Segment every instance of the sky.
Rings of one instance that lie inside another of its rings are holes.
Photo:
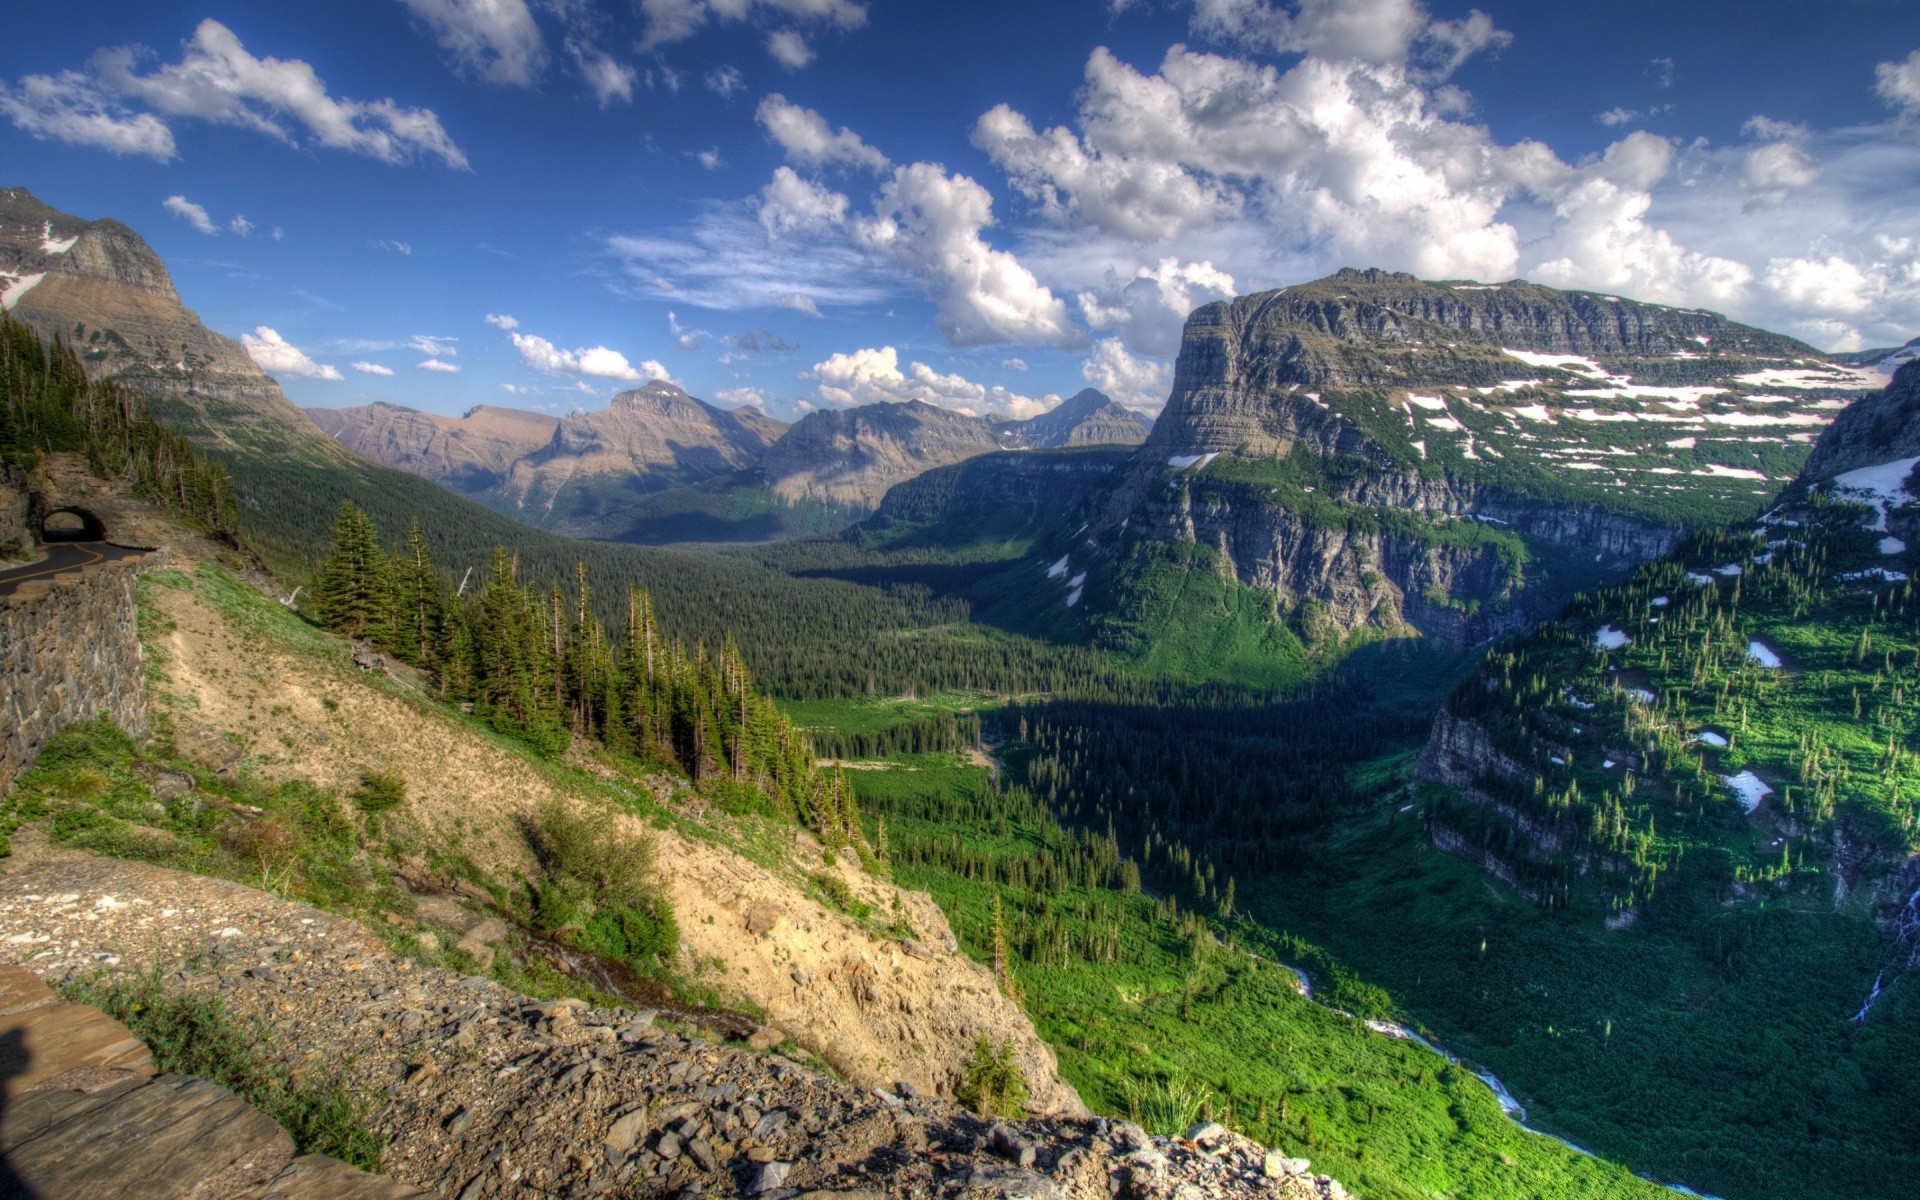
[[[241,340],[299,404],[337,406],[381,400],[448,414],[489,403],[567,413],[659,377],[721,406],[754,403],[787,420],[821,408],[916,398],[971,412],[1032,416],[1088,385],[1148,414],[1165,401],[1186,313],[1210,301],[1372,265],[1433,278],[1532,281],[1720,312],[1839,351],[1900,344],[1920,334],[1920,0],[1452,4],[1449,0],[1079,0],[934,4],[886,0],[74,0],[0,43],[0,186],[23,186],[62,211],[128,222],[167,260],[183,298],[212,328]]]

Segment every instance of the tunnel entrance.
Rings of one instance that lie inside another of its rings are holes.
[[[41,537],[44,542],[95,542],[105,540],[104,525],[93,513],[77,508],[64,508],[48,513],[41,523]]]

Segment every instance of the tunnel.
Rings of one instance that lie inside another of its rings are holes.
[[[105,540],[104,525],[96,515],[84,509],[73,507],[52,510],[41,521],[41,538],[43,542],[95,542]]]

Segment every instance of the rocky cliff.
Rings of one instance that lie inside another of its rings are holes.
[[[767,454],[759,466],[773,492],[788,503],[812,498],[857,509],[874,509],[891,486],[926,471],[1001,448],[990,425],[981,419],[915,400],[902,403],[887,402],[850,409],[817,411],[800,420]]]
[[[1539,586],[1557,555],[1564,575],[1578,553],[1615,568],[1666,552],[1682,528],[1755,513],[1799,465],[1817,432],[1872,379],[1791,339],[1733,323],[1715,314],[1532,285],[1421,281],[1405,274],[1347,270],[1317,282],[1204,306],[1189,317],[1169,402],[1124,480],[1098,501],[1090,535],[1108,556],[1124,557],[1135,538],[1206,546],[1218,570],[1273,597],[1275,614],[1310,640],[1337,640],[1358,632],[1417,633],[1463,646],[1547,614],[1568,592]]]
[[[115,219],[88,221],[54,210],[21,188],[0,188],[0,305],[46,337],[61,336],[75,348],[91,378],[115,378],[146,393],[156,416],[201,443],[221,450],[252,446],[338,461],[341,452],[289,401],[239,344],[206,328],[194,312],[183,307],[164,264],[142,238]]]
[[[1844,410],[1823,433],[1807,460],[1800,479],[1803,484],[1823,482],[1848,471],[1920,455],[1920,359],[1901,365],[1881,392],[1871,393]]]

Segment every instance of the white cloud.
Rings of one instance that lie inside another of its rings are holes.
[[[710,171],[716,170],[724,166],[725,162],[717,146],[712,148],[696,152],[693,156],[703,169]]]
[[[405,256],[410,256],[414,253],[411,244],[402,241],[382,239],[375,242],[375,247]]]
[[[417,369],[425,370],[438,373],[458,373],[462,370],[459,365],[443,361],[437,358],[430,358],[416,364]]]
[[[707,331],[682,325],[674,312],[669,311],[667,315],[669,328],[674,337],[677,348],[684,351],[694,351],[705,340],[711,336]]]
[[[757,208],[758,217],[769,238],[780,238],[795,234],[819,234],[844,224],[850,202],[847,196],[833,191],[816,182],[804,179],[784,164],[776,169],[772,178],[759,194]]]
[[[955,373],[943,374],[920,362],[913,362],[902,373],[896,348],[888,346],[834,354],[801,374],[801,378],[815,381],[821,400],[845,408],[887,401],[900,402],[916,399],[978,417],[997,412],[1022,419],[1040,414],[1059,404],[1061,397],[1052,393],[1036,398],[1016,393],[998,385],[984,386]]]
[[[1187,316],[1202,304],[1233,297],[1237,290],[1233,277],[1215,268],[1211,262],[1183,263],[1169,256],[1151,267],[1139,267],[1132,278],[1124,281],[1110,269],[1106,286],[1099,291],[1081,291],[1076,298],[1084,320],[1094,330],[1117,330],[1129,350],[1168,357],[1177,351]]]
[[[12,88],[0,82],[0,111],[18,128],[36,138],[103,149],[119,155],[142,155],[165,161],[177,155],[171,130],[153,114],[132,112],[102,90],[94,79],[70,69],[55,76],[29,75]]]
[[[782,29],[770,34],[765,44],[768,54],[781,64],[791,70],[801,70],[813,62],[814,52],[802,34],[791,29]]]
[[[525,0],[402,0],[406,7],[429,28],[458,70],[492,83],[531,87],[547,61],[545,43]]]
[[[1822,260],[1803,258],[1779,258],[1769,262],[1763,281],[1767,289],[1794,306],[1811,309],[1827,314],[1849,315],[1865,311],[1879,301],[1884,290],[1856,265],[1837,255],[1831,255]]]
[[[519,323],[517,319],[509,315],[499,314],[488,314],[484,319],[486,324],[498,330],[510,332],[519,328]]]
[[[766,410],[769,406],[769,398],[763,390],[757,387],[745,386],[743,387],[721,389],[715,393],[715,400],[726,408],[738,408],[744,406],[751,406]]]
[[[1755,203],[1774,205],[1782,203],[1790,191],[1808,186],[1819,178],[1818,167],[1804,149],[1790,141],[1774,141],[1756,148],[1746,155],[1741,184],[1753,193]]]
[[[965,175],[950,174],[937,164],[919,163],[898,167],[877,198],[873,215],[850,223],[855,244],[884,257],[922,278],[938,306],[934,321],[952,344],[965,346],[1003,342],[1072,345],[1081,339],[1064,306],[1012,253],[989,246],[981,234],[993,222],[991,196],[984,187]]]
[[[174,195],[166,198],[162,205],[169,213],[186,221],[195,229],[203,234],[217,235],[218,229],[203,206],[189,201],[182,195]]]
[[[1920,117],[1920,50],[1915,50],[1903,60],[1880,63],[1876,68],[1876,94],[1890,107],[1907,117]]]
[[[253,334],[242,334],[240,341],[249,355],[261,369],[270,373],[339,382],[343,377],[336,367],[318,363],[301,350],[289,343],[276,331],[264,325],[257,327]]]
[[[1000,365],[1004,369],[1024,372],[1030,368],[1025,360],[1018,357],[1010,357],[1002,360]]]
[[[640,382],[671,378],[664,366],[654,360],[645,360],[636,368],[623,354],[603,346],[563,351],[548,339],[534,335],[511,332],[510,337],[526,365],[551,374],[599,377],[629,382]]]
[[[1476,9],[1458,21],[1433,21],[1420,0],[1300,0],[1294,12],[1263,0],[1197,0],[1192,23],[1196,32],[1262,50],[1348,60],[1377,65],[1406,65],[1411,61],[1435,78],[1445,78],[1475,53],[1508,45],[1512,35],[1494,27],[1491,18]]]
[[[756,110],[756,120],[781,147],[790,160],[803,166],[846,165],[881,171],[891,165],[888,157],[844,125],[835,133],[821,113],[789,102],[780,93],[772,93],[763,98]]]
[[[91,67],[100,87],[141,102],[164,116],[194,118],[246,128],[294,145],[298,142],[287,121],[297,123],[315,143],[396,164],[431,158],[464,170],[468,161],[430,109],[403,107],[391,100],[361,101],[333,97],[312,67],[299,59],[255,58],[226,26],[210,19],[201,22],[179,61],[142,74],[135,67],[149,52],[132,46],[103,50],[94,55]]]
[[[1166,362],[1130,355],[1119,338],[1108,337],[1096,342],[1082,368],[1082,375],[1090,384],[1124,406],[1151,413],[1158,412],[1166,401],[1171,383],[1171,372]]]
[[[406,344],[408,349],[430,357],[456,357],[458,352],[454,339],[440,336],[415,334],[411,336]]]
[[[237,215],[228,222],[228,228],[239,237],[247,238],[256,226],[242,215]]]
[[[631,103],[639,72],[634,67],[620,62],[582,36],[569,35],[564,44],[579,74],[587,82],[603,111],[616,102]]]
[[[713,20],[754,22],[765,16],[789,22],[802,22],[849,30],[863,26],[867,19],[867,7],[853,0],[640,0],[639,7],[646,27],[639,48],[647,50],[692,37]]]
[[[351,364],[354,370],[364,374],[385,377],[393,376],[394,372],[391,368],[375,363],[364,361],[357,361]]]
[[[746,81],[741,71],[731,65],[724,65],[708,71],[704,77],[704,84],[708,90],[725,99],[730,99],[746,90]]]

